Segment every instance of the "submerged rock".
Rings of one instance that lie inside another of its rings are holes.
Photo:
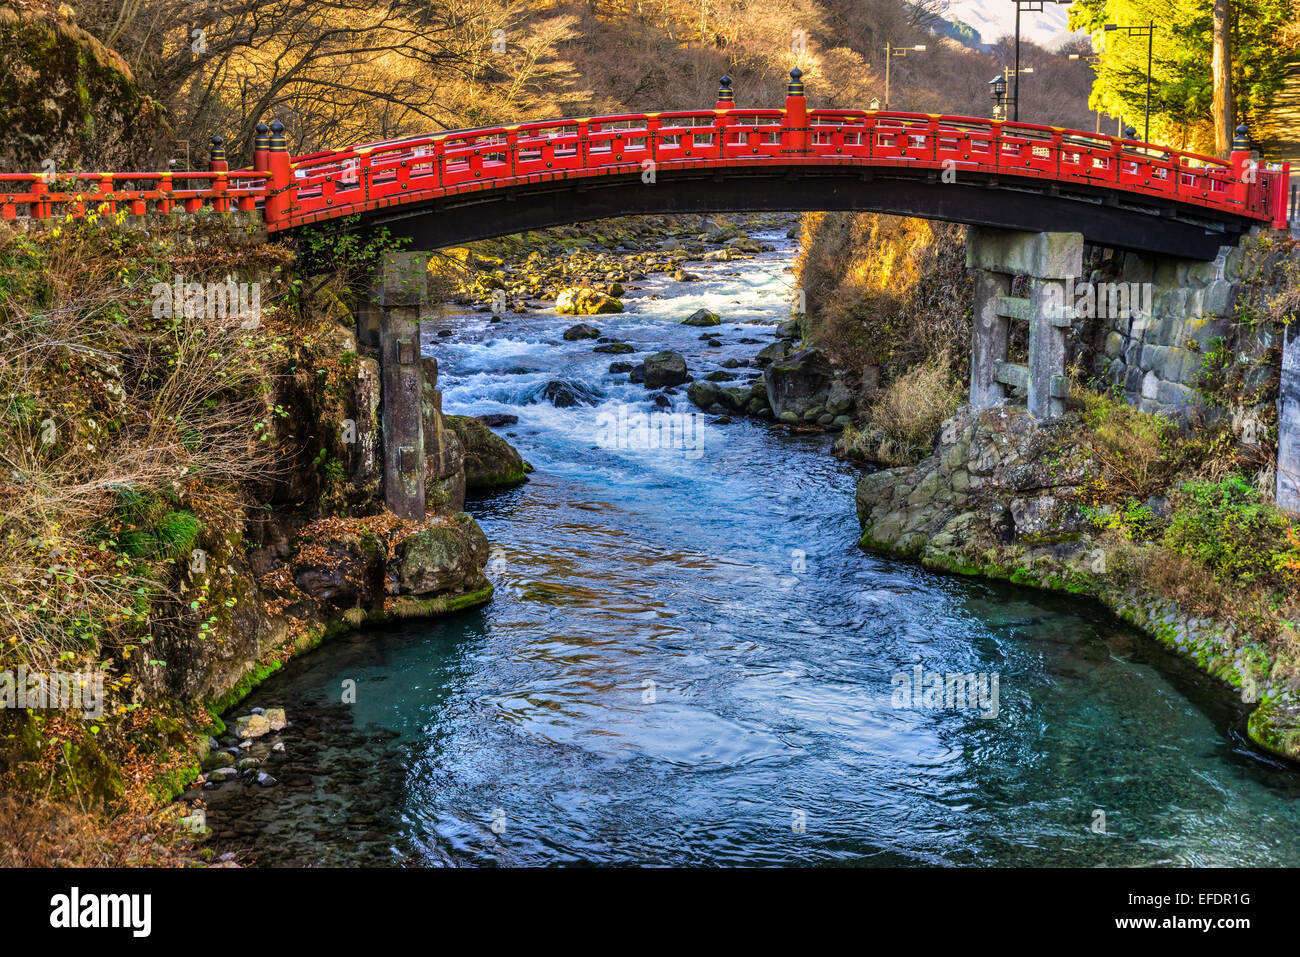
[[[471,490],[510,487],[527,481],[525,464],[517,450],[476,417],[446,415],[446,422],[459,438],[463,453],[466,487]]]
[[[599,393],[581,384],[568,382],[561,380],[551,380],[543,386],[537,394],[537,399],[548,401],[557,408],[573,407],[579,405],[596,405],[600,398]]]
[[[269,721],[264,715],[252,714],[238,719],[236,726],[236,736],[242,739],[246,738],[251,739],[257,738],[271,732],[272,728]]]

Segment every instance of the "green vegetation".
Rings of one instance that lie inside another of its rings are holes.
[[[1300,586],[1300,578],[1292,574],[1300,561],[1300,550],[1294,545],[1296,529],[1283,512],[1264,500],[1260,492],[1238,475],[1231,475],[1220,481],[1190,481],[1182,484],[1174,500],[1175,507],[1164,542],[1174,551],[1206,566],[1225,583],[1260,584],[1274,583],[1277,587]]]
[[[1151,110],[1152,140],[1211,154],[1215,151],[1212,124],[1212,0],[1174,0],[1173,4],[1144,0],[1077,0],[1070,9],[1070,26],[1094,35],[1100,56],[1089,107],[1123,119],[1141,132],[1145,105],[1148,45],[1146,37],[1103,31],[1105,24],[1144,26],[1151,20],[1156,24],[1153,51]],[[1295,18],[1290,0],[1235,0],[1231,5],[1235,23],[1231,32],[1233,89],[1238,117],[1250,124],[1258,120],[1282,85],[1287,63],[1295,55],[1295,39],[1284,37],[1284,28]]]

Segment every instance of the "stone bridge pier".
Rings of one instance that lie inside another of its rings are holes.
[[[431,301],[427,268],[429,252],[388,252],[373,273],[371,295],[357,315],[357,342],[362,349],[379,358],[379,457],[382,463],[382,485],[385,503],[393,513],[404,519],[422,520],[428,512],[458,511],[463,507],[464,483],[459,445],[443,423],[436,358],[421,356],[421,318]]]
[[[1100,272],[1085,273],[1083,234],[1075,232],[1029,232],[971,226],[967,234],[967,265],[974,277],[974,318],[972,327],[970,401],[976,410],[1006,404],[1011,388],[1024,392],[1029,413],[1044,420],[1063,414],[1070,390],[1066,372],[1067,336],[1073,330],[1079,340],[1071,344],[1091,360],[1090,373],[1117,390],[1131,405],[1187,422],[1197,412],[1211,419],[1229,414],[1234,431],[1244,444],[1256,444],[1263,406],[1235,409],[1207,405],[1202,391],[1205,357],[1214,350],[1227,351],[1243,368],[1248,395],[1279,374],[1273,349],[1281,336],[1282,354],[1277,404],[1278,434],[1276,501],[1281,507],[1300,512],[1300,329],[1256,328],[1238,315],[1237,304],[1252,295],[1247,252],[1238,246],[1222,246],[1213,260],[1202,261],[1147,253],[1107,253],[1104,263],[1115,281],[1091,282]],[[1007,360],[1014,322],[1028,323],[1028,357],[1024,365]]]
[[[1300,329],[1284,329],[1284,339],[1279,396],[1278,432],[1277,505],[1300,513]]]
[[[971,226],[967,238],[967,267],[974,272],[975,296],[971,367],[970,400],[975,409],[1005,404],[1008,386],[1026,390],[1028,411],[1035,417],[1046,419],[1063,413],[1070,383],[1065,374],[1065,337],[1074,316],[1067,304],[1067,283],[1083,276],[1083,235],[1075,232],[1024,232]],[[1027,322],[1029,329],[1028,364],[1007,361],[1012,322]],[[1028,277],[1028,296],[1012,296],[1013,281],[1020,276]]]

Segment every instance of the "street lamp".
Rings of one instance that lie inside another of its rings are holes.
[[[887,42],[885,49],[886,63],[885,109],[889,110],[890,98],[890,63],[893,57],[900,57],[905,56],[910,52],[924,52],[928,49],[926,44],[919,44],[908,47],[894,47]]]
[[[1018,121],[1018,106],[1019,102],[1018,89],[1018,76],[1020,71],[1020,19],[1022,10],[1029,12],[1043,12],[1045,2],[1053,2],[1058,4],[1074,2],[1071,0],[1013,0],[1016,6],[1015,29],[1015,71],[1017,79],[1013,94],[1013,120]],[[1030,69],[1022,72],[1032,72]]]
[[[994,102],[993,117],[996,120],[1004,119],[1005,111],[1005,103],[1007,92],[1007,80],[1005,74],[1001,73],[989,81],[991,96]]]
[[[1013,70],[1009,68],[1004,68],[1003,72],[990,81],[990,91],[994,100],[998,119],[1006,119],[1007,89],[1013,74],[1018,78],[1019,73],[1029,74],[1034,72],[1034,68],[1026,67],[1018,70]],[[1014,102],[1014,91],[1011,98]]]
[[[1129,35],[1146,36],[1148,40],[1148,56],[1146,86],[1144,134],[1144,142],[1150,142],[1149,126],[1150,114],[1150,101],[1152,78],[1152,61],[1154,33],[1156,29],[1153,19],[1145,26],[1107,24],[1103,27],[1105,32],[1121,31]]]

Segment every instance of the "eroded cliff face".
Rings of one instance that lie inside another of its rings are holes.
[[[5,108],[5,132],[0,135],[0,171],[21,172],[53,171],[57,174],[71,169],[96,170],[161,169],[166,160],[170,134],[163,114],[154,102],[140,93],[128,65],[116,54],[71,21],[52,14],[0,4],[0,102]]]

